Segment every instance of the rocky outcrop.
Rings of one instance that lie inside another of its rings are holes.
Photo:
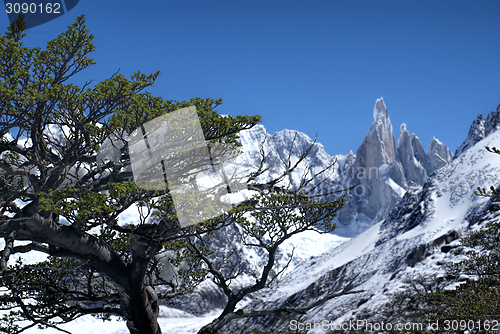
[[[352,174],[353,175],[355,160],[356,162],[356,155],[353,154],[352,149],[345,158],[345,159],[342,166],[341,165],[342,174],[344,177],[345,178],[351,176],[348,174]]]
[[[410,134],[406,127],[406,123],[402,123],[400,129],[400,133],[398,141],[398,157],[403,167],[406,180],[409,186],[422,186],[426,180],[428,175],[427,171],[425,167],[427,159],[424,149],[418,137],[414,134]]]
[[[376,101],[373,113],[374,121],[370,127],[367,135],[358,149],[356,155],[356,168],[379,166],[390,163],[396,159],[396,148],[392,126],[387,109],[382,98],[381,98]]]
[[[392,126],[387,109],[382,98],[376,101],[373,113],[374,121],[370,127],[367,135],[358,149],[353,167],[355,172],[351,184],[360,184],[350,192],[344,210],[350,214],[354,213],[364,219],[375,220],[387,214],[388,210],[397,202],[402,194],[396,190],[404,190],[406,183],[402,166],[397,160],[397,151]],[[343,223],[352,218],[342,212],[339,218]]]
[[[448,149],[449,148],[434,137],[429,146],[427,153],[427,173],[430,175],[436,170],[442,167],[447,164],[452,160],[453,156],[452,152]]]
[[[455,153],[455,157],[457,157],[472,146],[492,133],[498,129],[500,129],[500,103],[497,107],[496,111],[490,112],[485,120],[482,115],[478,115],[477,119],[473,122],[471,126],[467,137],[460,147],[458,147]]]

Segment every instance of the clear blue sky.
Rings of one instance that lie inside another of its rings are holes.
[[[99,0],[80,0],[79,4],[66,15],[45,24],[28,30],[24,41],[27,46],[45,46],[47,41],[65,30],[78,15],[85,14],[88,28],[95,37],[96,50],[92,55],[97,64],[79,75],[80,84],[89,79],[103,80],[118,71],[127,76],[138,70],[148,73],[160,70],[161,74],[151,92],[166,99],[185,100],[195,97],[223,98],[220,113],[259,115],[270,133],[286,128],[301,131],[312,137],[318,132],[318,139],[330,154],[347,154],[351,149],[355,152],[373,120],[372,111],[376,99],[382,96],[388,108],[397,139],[400,123],[405,122],[409,131],[418,135],[426,149],[434,135],[454,151],[464,140],[471,122],[481,113],[485,115],[500,103],[500,1],[465,1],[461,0],[421,1],[414,0],[398,1],[244,0],[165,0],[159,1]],[[0,23],[6,32],[8,21],[6,14],[0,17]]]

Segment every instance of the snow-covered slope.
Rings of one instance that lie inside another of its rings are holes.
[[[456,149],[455,156],[458,156],[478,142],[497,130],[500,129],[500,103],[497,107],[496,112],[489,113],[485,120],[482,115],[478,115],[477,119],[473,122],[469,130],[467,138],[461,146]]]
[[[484,145],[500,147],[500,131],[495,132],[498,116],[487,116],[492,123],[480,122],[485,131],[470,131],[462,151],[453,159],[447,147],[435,139],[429,148],[425,159],[417,136],[405,132],[395,147],[390,148],[392,129],[383,101],[377,101],[374,114],[375,122],[368,134],[373,138],[362,148],[368,152],[378,144],[381,153],[392,152],[390,159],[385,158],[380,165],[362,164],[360,154],[329,156],[321,144],[316,144],[310,155],[287,181],[296,186],[307,165],[312,167],[312,175],[337,160],[329,185],[330,190],[352,184],[360,167],[375,167],[387,193],[381,199],[387,212],[370,217],[368,211],[361,210],[368,202],[366,197],[356,196],[350,199],[356,202],[345,210],[345,222],[352,224],[340,227],[343,236],[361,233],[351,240],[334,235],[321,235],[313,232],[296,235],[283,247],[282,254],[288,254],[295,245],[295,259],[288,273],[279,284],[256,295],[247,302],[256,307],[297,306],[306,305],[320,298],[339,284],[355,277],[355,288],[366,290],[359,294],[340,297],[315,308],[299,319],[304,322],[327,321],[341,323],[384,307],[391,294],[404,286],[404,279],[420,274],[430,275],[441,270],[438,264],[452,260],[456,253],[440,250],[446,242],[448,248],[456,248],[458,235],[467,233],[486,212],[488,199],[472,195],[477,186],[486,187],[497,184],[500,176],[500,156],[485,152]],[[269,137],[264,127],[260,125],[241,133],[244,153],[235,164],[248,172],[256,169],[260,160],[260,144],[267,135],[264,145],[266,163],[274,166],[261,181],[284,172],[283,160],[287,160],[289,151],[293,144],[291,159],[292,163],[312,144],[312,140],[304,134],[286,129]],[[182,304],[189,312],[163,307],[159,321],[164,333],[193,333],[217,315],[215,304],[195,302],[198,312],[188,303]],[[240,333],[245,325],[245,334],[260,331],[289,333],[290,318],[267,317],[262,319],[234,322],[223,333]],[[125,324],[116,320],[102,323],[88,316],[62,327],[74,333],[126,333]],[[120,217],[121,221],[133,222],[136,217],[134,211],[128,211]],[[241,260],[250,263],[255,254],[241,252]],[[238,234],[236,230],[221,237],[232,238]],[[406,167],[401,163],[402,155],[410,162]],[[367,183],[367,192],[373,191],[372,186]],[[209,285],[199,293],[210,291]],[[413,180],[413,185],[409,187],[407,180]],[[324,333],[320,329],[309,333]],[[375,217],[382,218],[374,224]],[[191,295],[192,301],[200,300]],[[48,329],[45,333],[56,333]]]
[[[277,288],[264,291],[254,302],[254,306],[267,307],[283,305],[292,306],[306,305],[320,298],[335,287],[340,281],[347,282],[355,278],[354,289],[363,289],[364,292],[333,299],[313,309],[299,320],[304,323],[313,323],[328,320],[337,325],[350,321],[363,320],[362,316],[380,311],[390,299],[391,294],[405,287],[404,283],[406,279],[421,275],[429,277],[442,271],[440,264],[451,261],[460,254],[449,250],[458,247],[458,237],[478,227],[475,224],[488,214],[489,198],[474,196],[473,191],[478,187],[498,186],[500,178],[500,156],[487,152],[485,146],[500,146],[500,131],[496,131],[471,146],[448,164],[437,171],[431,176],[421,189],[408,190],[401,201],[394,207],[386,218],[356,237],[297,268],[281,282]],[[236,327],[249,326],[249,332],[272,328],[276,332],[285,332],[290,324],[290,318],[283,320],[273,317],[269,317],[237,324],[223,333],[236,333]],[[318,328],[307,333],[323,333],[326,331]],[[500,211],[489,215],[499,215]]]
[[[205,298],[211,298],[210,293],[213,293],[209,284],[205,284],[202,289],[197,291],[194,295],[186,296],[192,303],[177,304],[175,308],[165,306],[161,305],[158,320],[163,333],[192,334],[196,333],[204,325],[209,323],[222,312],[221,308],[214,307],[207,309],[210,301],[200,299]],[[282,252],[289,255],[294,247],[294,260],[290,265],[289,271],[293,272],[296,268],[309,262],[313,259],[343,243],[348,239],[329,234],[319,234],[313,231],[308,231],[294,236],[285,242],[282,247]],[[105,321],[99,320],[89,315],[59,327],[75,334],[92,334],[96,333],[117,334],[124,334],[129,333],[124,321],[117,317],[112,317],[110,321]],[[197,312],[187,312],[179,309],[180,306],[184,306],[192,311],[192,304],[196,304],[198,308],[204,310],[203,314],[196,315],[192,313],[199,313]],[[49,328],[43,331],[44,334],[53,334],[62,332]],[[39,329],[33,328],[24,333],[31,334],[40,333]],[[246,254],[246,261],[252,258],[257,258],[256,254]],[[199,305],[200,302],[205,305]]]
[[[242,150],[243,154],[235,160],[235,163],[248,174],[253,171],[256,171],[262,161],[261,149],[263,149],[265,160],[265,165],[271,168],[263,175],[255,181],[264,182],[277,177],[286,171],[286,162],[290,161],[292,167],[306,151],[313,145],[313,146],[306,158],[299,164],[294,172],[284,181],[295,187],[299,185],[300,179],[308,167],[310,167],[309,173],[304,174],[310,176],[318,173],[326,167],[333,164],[337,158],[326,153],[322,144],[318,143],[313,144],[313,140],[306,135],[300,132],[286,129],[270,135],[263,125],[256,125],[251,129],[239,132],[241,142],[243,146]],[[337,184],[340,178],[339,171],[339,164],[335,164],[331,170],[325,175],[331,175],[328,188],[330,188]],[[338,156],[341,160],[344,157]]]

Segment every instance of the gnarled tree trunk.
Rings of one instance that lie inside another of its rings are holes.
[[[122,302],[122,310],[127,321],[127,326],[131,334],[162,334],[161,329],[157,321],[159,310],[158,300],[153,288],[149,287],[131,287],[129,291],[119,294]]]

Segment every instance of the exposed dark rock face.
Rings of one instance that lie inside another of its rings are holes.
[[[460,230],[453,230],[441,236],[434,240],[432,244],[435,247],[445,244],[448,244],[455,240],[460,238],[462,234]]]

